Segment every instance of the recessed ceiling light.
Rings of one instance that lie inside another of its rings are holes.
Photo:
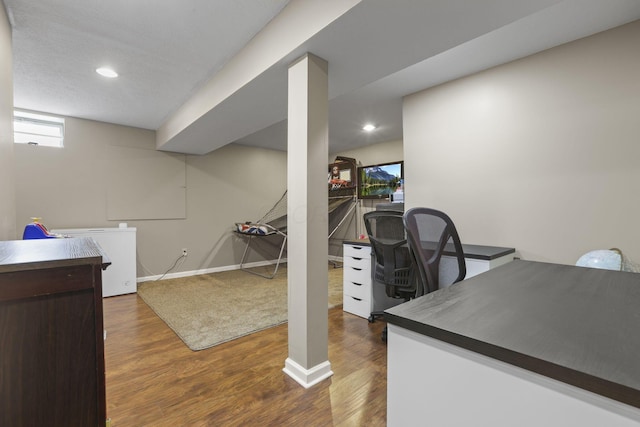
[[[368,123],[369,124],[365,124],[362,129],[365,131],[370,132],[376,129],[376,126],[372,124]]]
[[[96,72],[101,75],[108,78],[114,78],[118,77],[118,73],[116,72],[112,69],[105,67],[101,67],[96,69]]]

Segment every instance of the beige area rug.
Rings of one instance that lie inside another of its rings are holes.
[[[144,301],[184,342],[190,349],[195,351],[204,349],[283,323],[287,321],[287,276],[286,267],[281,266],[276,276],[270,280],[238,270],[201,275],[182,278],[139,283],[137,293]],[[329,266],[329,308],[342,304],[342,269]],[[265,272],[270,270],[255,269]]]

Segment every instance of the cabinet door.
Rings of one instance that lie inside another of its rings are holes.
[[[0,275],[0,287],[3,291],[0,300],[0,341],[2,345],[0,361],[0,426],[53,426],[57,425],[74,426],[91,426],[104,425],[105,411],[101,402],[104,398],[104,382],[99,375],[104,375],[104,368],[100,373],[98,359],[103,356],[103,343],[98,341],[96,327],[96,313],[93,269],[88,265],[65,268],[36,270]],[[18,290],[32,295],[18,295]]]

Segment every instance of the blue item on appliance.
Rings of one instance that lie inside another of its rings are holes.
[[[34,218],[34,222],[26,225],[23,234],[23,240],[32,239],[37,239],[56,238],[60,236],[50,233],[44,225],[40,223]]]

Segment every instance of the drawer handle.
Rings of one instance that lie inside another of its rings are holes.
[[[362,268],[351,267],[352,269],[358,271],[362,271]]]
[[[352,257],[353,259],[357,261],[361,261],[363,258],[356,257]]]
[[[353,299],[357,301],[362,301],[362,299],[354,297],[350,297]]]
[[[353,246],[352,247],[353,249],[358,250],[364,249],[362,248],[364,247]]]
[[[357,286],[362,286],[362,284],[355,282],[350,282],[353,284]]]

